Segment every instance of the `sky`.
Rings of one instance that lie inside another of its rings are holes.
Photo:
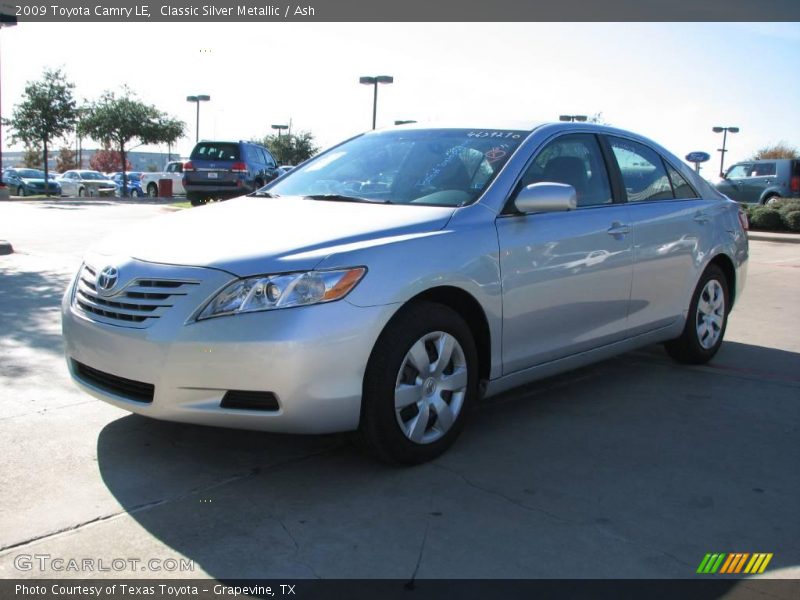
[[[79,99],[96,99],[102,92],[128,86],[144,101],[186,122],[188,135],[178,143],[178,151],[186,157],[195,140],[195,105],[187,102],[186,95],[208,94],[212,100],[200,106],[200,137],[210,139],[250,139],[271,133],[270,124],[292,124],[293,130],[310,130],[324,148],[372,127],[372,88],[358,84],[361,75],[392,75],[395,83],[379,87],[377,127],[392,125],[395,120],[463,120],[467,126],[504,119],[553,121],[561,114],[601,114],[606,123],[648,136],[681,157],[697,149],[713,155],[707,171],[717,172],[722,135],[712,133],[712,126],[739,126],[740,133],[728,137],[726,164],[749,157],[759,148],[782,140],[800,147],[800,76],[800,23],[300,23],[284,23],[26,23],[0,31],[2,113],[7,119],[21,98],[26,82],[40,78],[44,68],[63,68]],[[4,149],[22,149],[10,145],[6,127],[2,136]],[[167,151],[160,147],[140,147],[145,150]]]

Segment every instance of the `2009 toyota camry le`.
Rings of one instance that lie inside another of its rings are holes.
[[[430,460],[455,442],[470,406],[476,399],[648,344],[664,343],[671,357],[689,364],[710,360],[721,346],[729,313],[744,284],[748,256],[747,223],[737,204],[718,192],[674,156],[650,140],[621,130],[586,123],[560,123],[494,128],[405,126],[366,133],[327,150],[248,197],[175,213],[112,236],[90,250],[62,302],[63,332],[69,369],[76,383],[90,394],[129,411],[157,419],[278,432],[312,433],[357,431],[362,444],[386,461],[409,464]]]

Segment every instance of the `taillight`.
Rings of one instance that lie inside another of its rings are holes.
[[[796,175],[791,178],[790,186],[792,194],[800,194],[800,175]]]
[[[749,229],[749,223],[747,215],[745,211],[741,209],[740,209],[738,214],[740,223],[743,229],[743,230],[748,231]]]
[[[231,167],[230,171],[234,173],[247,173],[247,167],[245,163],[241,162],[236,162],[231,165]]]
[[[183,171],[186,172],[194,172],[195,170],[193,163],[189,161],[189,162],[184,163],[183,167]]]

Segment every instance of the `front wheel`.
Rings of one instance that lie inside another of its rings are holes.
[[[26,196],[25,188],[21,186],[17,188],[17,196],[23,197]]]
[[[78,191],[78,196],[80,197],[84,197],[85,195],[85,189],[83,188],[79,188]]]
[[[393,319],[378,339],[368,362],[364,380],[361,421],[358,434],[360,443],[380,459],[390,463],[412,465],[432,460],[451,446],[463,428],[468,409],[477,396],[478,384],[478,363],[476,346],[469,327],[457,313],[442,305],[431,303],[418,303],[405,308]]]
[[[680,337],[666,343],[665,347],[669,355],[678,362],[690,364],[703,364],[709,361],[717,352],[722,343],[726,327],[729,310],[729,296],[727,279],[721,270],[715,265],[709,265],[698,282],[690,306],[685,327]]]

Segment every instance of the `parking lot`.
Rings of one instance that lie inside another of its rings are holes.
[[[0,237],[11,241],[16,253],[0,257],[0,451],[3,457],[0,473],[0,577],[135,577],[296,578],[691,578],[707,552],[774,552],[767,576],[800,578],[800,522],[796,516],[800,485],[800,244],[752,242],[747,288],[733,311],[723,348],[709,366],[691,367],[674,364],[660,347],[652,347],[519,389],[480,404],[455,447],[433,463],[406,469],[389,468],[358,453],[344,436],[283,436],[158,422],[135,416],[87,396],[71,384],[61,352],[59,300],[85,249],[94,240],[127,225],[173,209],[168,206],[101,200],[0,202]],[[67,572],[37,562],[27,569],[18,556],[127,561],[123,570]],[[194,561],[192,572],[154,568],[168,559]]]

